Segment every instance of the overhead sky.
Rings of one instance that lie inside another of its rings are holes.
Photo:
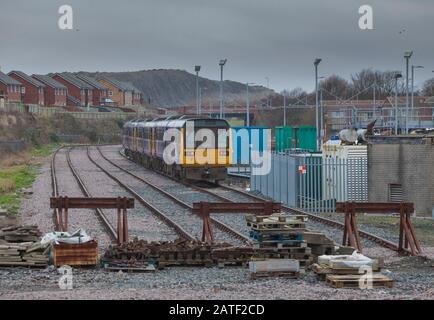
[[[317,56],[323,59],[319,67],[319,76],[338,74],[346,78],[363,68],[405,71],[404,51],[410,49],[415,50],[411,62],[426,68],[417,70],[415,78],[416,86],[434,75],[434,42],[431,37],[434,30],[434,0],[204,0],[0,0],[0,69],[5,72],[16,69],[29,73],[45,73],[63,71],[121,71],[168,68],[181,69],[194,72],[194,64],[202,65],[201,76],[219,80],[219,59],[226,58],[225,79],[266,85],[269,76],[269,87],[279,91],[285,88],[302,87],[312,91],[314,84],[314,73],[313,62]],[[365,4],[372,5],[374,30],[361,30],[358,23],[360,6]],[[69,4],[73,9],[73,30],[59,30],[59,6]]]

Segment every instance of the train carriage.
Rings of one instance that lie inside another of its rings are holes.
[[[124,125],[123,136],[123,147],[127,156],[148,168],[163,172],[179,179],[216,181],[225,179],[227,175],[227,168],[232,162],[231,135],[230,126],[226,120],[184,115],[185,116],[175,116],[150,120],[136,119],[128,122]],[[164,153],[169,144],[175,144],[178,151],[176,163],[168,163],[164,158]],[[165,141],[164,136],[169,129],[175,129],[179,134],[179,139],[171,141]],[[193,126],[195,139],[187,135],[187,128]],[[213,141],[208,141],[208,137],[212,137]],[[212,145],[204,146],[204,142]]]

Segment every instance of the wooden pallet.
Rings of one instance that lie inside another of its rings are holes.
[[[252,279],[271,278],[276,277],[285,278],[289,278],[294,279],[299,277],[300,272],[251,272],[251,277]]]
[[[285,243],[277,242],[260,242],[262,243],[257,243],[253,244],[253,248],[258,250],[259,251],[269,251],[274,252],[276,251],[284,253],[297,252],[306,252],[310,254],[311,252],[311,248],[307,247],[307,243],[303,242],[290,243],[284,242]]]
[[[259,242],[270,241],[282,242],[291,241],[303,241],[303,237],[301,233],[298,233],[291,230],[284,231],[272,230],[262,230],[264,231],[251,230],[249,235],[253,239]]]
[[[218,268],[231,267],[247,267],[248,265],[248,260],[218,260],[220,261],[216,261]]]
[[[157,270],[154,268],[143,267],[133,266],[122,266],[110,265],[106,265],[103,270],[107,272],[119,272],[119,271],[127,273],[153,273]]]
[[[331,286],[335,288],[360,288],[359,281],[363,275],[332,275],[328,274],[330,275],[326,275],[326,283]],[[374,288],[383,287],[392,288],[394,284],[394,280],[388,277],[381,274],[372,274],[372,285]]]
[[[276,214],[272,215],[248,215],[245,217],[247,222],[254,222],[258,223],[263,222],[267,222],[272,221],[281,223],[290,222],[298,220],[299,221],[307,221],[308,217],[305,215],[293,215],[279,214]]]

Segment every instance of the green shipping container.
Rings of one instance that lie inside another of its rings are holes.
[[[305,150],[314,151],[316,150],[316,127],[312,126],[288,127],[290,126],[281,126],[275,128],[275,150],[278,152],[284,151],[290,149],[297,148]]]
[[[275,146],[276,151],[281,152],[279,151],[284,151],[291,148],[295,148],[296,141],[295,132],[292,127],[286,126],[282,126],[280,127],[276,127],[275,130],[276,143]]]
[[[299,148],[311,151],[315,151],[317,142],[316,141],[316,127],[314,126],[300,126],[297,131],[298,148]]]

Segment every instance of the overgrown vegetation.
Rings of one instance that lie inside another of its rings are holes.
[[[18,212],[22,190],[30,187],[33,183],[36,177],[35,169],[33,165],[27,164],[6,168],[0,168],[0,207],[7,209],[9,213],[14,214]]]

